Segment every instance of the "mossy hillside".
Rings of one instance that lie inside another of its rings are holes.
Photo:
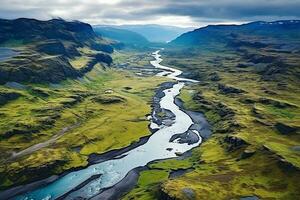
[[[157,199],[161,196],[160,191],[159,192],[161,183],[167,181],[170,173],[175,170],[184,169],[188,169],[192,167],[192,161],[191,161],[187,159],[185,160],[168,159],[166,160],[157,162],[153,162],[148,166],[150,170],[147,170],[140,172],[140,176],[137,183],[137,186],[122,198],[123,199],[135,199],[148,200]]]
[[[162,184],[162,192],[176,199],[188,199],[187,195],[183,191],[184,188],[192,189],[194,193],[195,199],[238,199],[247,196],[256,196],[263,199],[273,198],[276,199],[295,199],[299,194],[297,182],[299,175],[295,174],[295,171],[290,171],[280,168],[277,160],[272,153],[267,152],[264,150],[258,150],[252,157],[238,161],[237,160],[237,156],[239,156],[240,152],[227,152],[226,148],[223,148],[220,144],[222,136],[215,135],[201,146],[203,147],[197,149],[199,154],[201,155],[201,163],[194,165],[195,170],[186,174],[181,177],[167,181]]]
[[[158,180],[156,184],[151,183],[151,187],[145,185],[140,183],[140,178],[137,187],[126,195],[123,199],[159,199],[166,194],[169,198],[180,199],[189,199],[189,196],[182,191],[187,188],[193,190],[195,199],[238,199],[242,197],[255,195],[263,199],[267,198],[284,199],[295,199],[299,194],[297,181],[300,176],[294,169],[285,169],[281,164],[278,157],[272,152],[267,151],[263,147],[253,146],[244,146],[233,151],[228,151],[228,144],[224,142],[224,134],[215,133],[214,136],[192,151],[192,156],[183,160],[172,159],[158,162],[150,165],[150,169],[160,170],[160,172],[150,170],[154,180]],[[173,170],[188,168],[193,168],[193,171],[187,173],[181,177],[173,179],[158,179],[153,172],[157,172],[157,177],[162,173],[168,172],[169,173]],[[251,157],[246,159],[238,160],[246,149],[252,148],[257,152]]]
[[[274,136],[271,138],[286,138],[286,141],[293,141],[298,134],[286,136],[277,132],[274,128],[274,124],[281,122],[287,125],[295,127],[299,126],[299,108],[300,100],[298,95],[300,92],[298,86],[299,81],[291,72],[277,76],[274,81],[265,81],[261,79],[261,75],[251,68],[240,71],[236,67],[239,62],[243,62],[242,58],[238,56],[233,56],[232,51],[222,53],[223,58],[217,53],[210,52],[210,55],[206,57],[201,54],[202,58],[196,57],[192,57],[190,61],[178,59],[177,62],[181,62],[188,66],[193,66],[196,70],[208,75],[204,83],[189,90],[189,93],[194,93],[190,98],[184,97],[189,102],[184,105],[189,108],[194,110],[196,101],[193,104],[192,98],[202,98],[206,101],[211,102],[221,102],[233,110],[238,124],[249,129],[247,132],[251,133],[251,127],[254,129],[262,128],[264,133],[266,128]],[[217,86],[220,84],[231,85],[246,92],[242,94],[223,94]],[[297,57],[289,54],[282,55],[277,53],[277,57],[285,57],[288,64],[296,63]],[[221,79],[219,82],[209,80],[210,76],[212,72],[217,72]],[[203,107],[203,102],[200,101],[198,110],[207,110],[208,114],[212,114],[208,106]],[[218,65],[214,62],[209,65],[208,60],[220,60]],[[288,70],[293,71],[297,70],[297,65]],[[285,83],[284,88],[280,88],[279,83]],[[263,121],[265,125],[258,123]],[[197,59],[198,65],[194,64]],[[275,104],[270,101],[275,101]],[[268,102],[264,101],[266,98]],[[278,101],[280,104],[276,104]]]
[[[7,82],[40,83],[57,83],[68,78],[75,78],[79,76],[83,76],[86,72],[91,70],[96,63],[105,63],[110,65],[112,61],[110,54],[114,51],[108,40],[98,37],[93,31],[92,27],[88,24],[77,22],[69,22],[61,20],[38,21],[40,20],[22,18],[14,20],[0,20],[0,22],[6,31],[1,31],[0,46],[10,47],[17,51],[18,55],[12,57],[12,58],[1,61],[0,70],[0,83],[3,84]],[[17,29],[23,27],[22,32]]]
[[[185,76],[198,79],[201,83],[185,87],[181,92],[180,97],[183,101],[185,109],[203,112],[211,125],[214,135],[200,146],[194,149],[191,157],[179,161],[175,159],[157,162],[154,169],[170,172],[183,162],[194,170],[174,179],[158,179],[157,183],[149,189],[139,182],[135,189],[126,195],[123,199],[157,199],[161,198],[180,199],[237,199],[247,196],[256,196],[262,199],[295,199],[300,195],[297,180],[300,176],[299,169],[299,153],[297,149],[300,143],[299,132],[284,134],[279,132],[276,127],[279,122],[292,127],[299,127],[299,108],[300,102],[298,85],[299,81],[295,75],[299,70],[297,58],[293,53],[280,53],[272,51],[272,56],[285,58],[285,62],[291,65],[285,73],[273,75],[274,80],[264,80],[257,66],[250,63],[247,68],[237,68],[238,64],[248,62],[243,55],[221,46],[217,49],[191,49],[184,51],[170,51],[164,53],[164,64],[182,69]],[[241,140],[243,144],[235,146],[234,143],[230,143],[226,138],[232,136]],[[223,91],[219,84],[225,85],[228,89]],[[262,53],[266,56],[271,53],[267,51]],[[138,194],[140,198],[135,197],[135,192]],[[260,53],[251,49],[247,50]],[[239,90],[244,92],[234,93]],[[154,165],[149,165],[151,170]]]
[[[58,84],[26,84],[26,89],[16,89],[12,88],[8,90],[19,92],[21,96],[15,100],[11,100],[0,108],[1,118],[1,165],[1,189],[45,177],[52,174],[58,174],[73,168],[87,166],[87,156],[92,153],[101,153],[110,150],[124,147],[144,136],[150,134],[148,127],[149,123],[145,116],[151,112],[150,104],[154,91],[158,84],[162,83],[165,79],[157,77],[140,78],[129,72],[107,68],[97,65],[81,79],[64,81]],[[33,145],[49,140],[66,128],[70,128],[54,141],[43,148],[20,157],[14,157],[12,152],[19,152]],[[7,90],[5,86],[1,86],[1,90]],[[105,102],[99,100],[105,98]],[[10,134],[6,133],[11,130]]]
[[[220,102],[226,106],[235,115],[230,119],[237,128],[230,129],[225,126],[226,133],[231,134],[235,133],[235,136],[240,138],[250,145],[247,148],[256,149],[257,153],[250,159],[254,160],[248,162],[247,159],[237,162],[233,160],[231,166],[239,166],[240,162],[247,162],[248,172],[241,176],[245,177],[257,176],[252,185],[250,180],[245,180],[245,187],[252,191],[247,194],[242,192],[241,187],[234,195],[234,188],[236,184],[240,184],[243,180],[239,175],[234,180],[234,187],[227,188],[223,185],[218,185],[218,191],[224,192],[223,194],[214,198],[236,197],[246,195],[256,195],[262,198],[275,197],[282,199],[286,198],[292,199],[299,195],[296,191],[297,187],[293,176],[299,177],[299,172],[296,170],[289,173],[283,166],[277,167],[282,157],[298,169],[299,167],[299,152],[294,149],[300,144],[299,133],[285,135],[278,132],[274,125],[279,122],[285,123],[286,125],[294,127],[299,127],[299,89],[297,86],[298,81],[296,77],[289,73],[276,76],[273,81],[265,81],[261,79],[261,75],[254,69],[250,67],[245,70],[237,70],[236,66],[244,58],[238,58],[229,52],[221,54],[223,58],[216,54],[212,53],[208,54],[208,58],[202,55],[202,59],[193,58],[188,61],[177,60],[177,62],[182,63],[188,66],[192,65],[209,77],[203,79],[204,83],[188,88],[182,93],[181,97],[184,101],[187,108],[204,112],[208,119],[214,127],[223,126],[222,120],[227,120],[226,116],[221,116],[217,111],[216,106]],[[224,84],[246,91],[242,94],[225,94],[218,88],[218,84]],[[164,187],[173,192],[180,191],[180,187],[176,188],[176,185],[188,180],[185,176],[177,181],[169,181]],[[203,189],[206,183],[205,179],[199,183],[194,183],[187,181],[194,188],[196,192],[202,192],[197,196],[205,198]],[[204,143],[200,148],[204,155],[208,152],[215,151],[218,146],[211,146],[211,148],[205,148],[209,144]],[[290,64],[296,63],[297,58],[291,54],[285,55],[278,55],[278,52],[276,56],[286,56],[286,62]],[[223,134],[218,135],[218,129],[214,128],[216,135],[211,140],[219,141],[216,144],[223,143]],[[216,72],[221,79],[217,82],[209,79],[212,72]],[[271,180],[277,178],[283,184],[279,186]],[[281,89],[278,85],[277,82],[285,82],[285,88]],[[217,166],[230,161],[224,156],[222,161]],[[250,168],[260,173],[254,175],[250,175]],[[272,174],[267,174],[261,173],[267,170],[274,171]],[[290,71],[298,70],[295,65]],[[208,163],[207,159],[202,156],[201,159]],[[273,187],[278,187],[278,191],[270,189]],[[216,175],[224,173],[221,169]],[[215,61],[210,64],[206,62],[210,60]],[[286,192],[280,192],[287,186]],[[201,63],[194,64],[195,59]],[[240,154],[232,158],[238,159]],[[261,99],[268,99],[267,103]],[[265,186],[259,189],[258,185]],[[268,151],[263,150],[266,146]],[[254,159],[260,159],[262,161],[257,161]],[[279,103],[269,103],[274,101]],[[226,147],[222,151],[226,152]],[[216,155],[222,157],[220,153]],[[197,190],[197,185],[201,186]],[[207,186],[206,190],[210,190]],[[262,165],[257,164],[261,162]]]
[[[149,170],[140,172],[140,176],[136,187],[121,199],[128,200],[138,199],[145,200],[150,200],[157,199],[157,195],[158,195],[157,191],[159,190],[159,183],[168,179],[168,171],[151,169]]]

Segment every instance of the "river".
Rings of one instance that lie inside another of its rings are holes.
[[[163,90],[164,95],[159,102],[161,108],[170,111],[174,114],[175,118],[172,124],[168,126],[157,124],[151,120],[151,127],[157,127],[158,129],[148,140],[146,143],[133,149],[114,159],[91,165],[87,168],[72,172],[47,185],[19,196],[15,199],[22,199],[31,200],[29,199],[39,200],[43,199],[46,200],[55,199],[65,194],[65,199],[74,199],[77,197],[90,198],[96,195],[105,188],[113,186],[124,178],[128,172],[138,167],[147,165],[151,161],[175,157],[178,152],[183,153],[199,145],[202,141],[199,132],[195,131],[199,138],[197,142],[189,145],[186,143],[180,143],[176,140],[172,142],[169,142],[171,137],[175,134],[186,132],[193,124],[193,122],[189,115],[182,111],[175,103],[175,97],[180,94],[180,91],[187,82],[196,82],[198,81],[178,77],[182,73],[180,70],[160,65],[162,60],[158,50],[151,55],[156,59],[150,62],[154,67],[163,70],[163,72],[158,74],[160,76],[165,76],[178,81],[170,88]],[[70,191],[84,182],[85,182],[84,186],[70,193]],[[90,177],[101,174],[98,178],[88,181]]]

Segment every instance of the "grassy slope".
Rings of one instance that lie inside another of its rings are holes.
[[[57,83],[68,78],[75,78],[83,75],[93,67],[95,63],[100,62],[111,64],[111,58],[109,54],[113,52],[112,43],[106,39],[97,36],[90,25],[79,22],[69,22],[61,20],[56,20],[42,21],[24,18],[15,20],[0,20],[3,30],[8,30],[0,33],[1,37],[0,46],[12,48],[18,52],[18,55],[0,62],[0,83],[3,84],[10,81],[33,83]],[[19,27],[23,27],[24,31],[18,31]]]
[[[77,80],[67,80],[55,85],[38,84],[27,84],[27,89],[21,90],[8,88],[2,85],[0,91],[13,92],[18,93],[22,96],[7,103],[0,107],[1,122],[0,127],[1,138],[0,142],[1,160],[0,171],[1,189],[30,181],[77,167],[87,166],[87,156],[92,153],[102,153],[109,150],[124,147],[144,136],[150,134],[148,127],[149,123],[145,116],[151,112],[150,104],[155,88],[165,79],[157,77],[138,77],[131,72],[108,68],[104,69],[98,64],[94,69],[81,79]],[[46,141],[66,127],[70,127],[68,131],[54,143],[31,154],[7,161],[13,152],[18,152],[35,144]],[[33,132],[15,132],[13,136],[3,137],[8,130],[33,130]],[[116,58],[115,63],[122,62]],[[134,55],[128,54],[124,56],[129,57]],[[120,100],[115,102],[114,98]]]
[[[208,50],[196,52],[191,56],[180,55],[173,52],[164,56],[166,65],[174,65],[187,71],[191,70],[200,74],[198,78],[203,78],[200,84],[184,88],[180,97],[183,101],[186,109],[204,112],[207,118],[212,125],[214,134],[210,139],[192,151],[192,156],[184,160],[178,160],[174,159],[158,162],[149,166],[151,170],[143,172],[135,189],[125,196],[124,199],[154,199],[165,198],[164,194],[173,199],[238,199],[245,196],[256,196],[262,199],[297,199],[300,195],[298,181],[300,177],[300,172],[294,168],[300,168],[299,150],[300,138],[299,133],[284,135],[278,132],[274,127],[277,122],[281,122],[291,126],[299,126],[300,98],[299,81],[292,75],[288,74],[281,77],[281,81],[287,84],[286,89],[279,89],[277,85],[278,81],[263,81],[253,68],[237,69],[236,65],[244,59],[234,52],[222,48],[219,52]],[[229,85],[245,90],[247,93],[237,94],[222,94],[218,88],[217,83]],[[295,106],[291,108],[282,108],[269,104],[264,104],[256,101],[262,97],[272,99],[282,103],[288,103]],[[228,135],[233,135],[248,143],[232,149],[224,139]],[[190,168],[191,166],[194,170],[174,179],[168,179],[168,174],[173,170]],[[271,53],[276,56],[285,57],[288,63],[298,65],[299,61],[296,55],[285,53]],[[233,117],[221,116],[217,111],[219,107],[219,102],[227,109],[234,113]],[[211,73],[217,72],[221,79],[217,82],[209,79]],[[239,160],[245,151],[254,152],[252,156]],[[189,196],[184,190],[188,188],[193,194]],[[255,103],[247,103],[246,98],[257,102]],[[266,90],[274,92],[270,94],[265,92]],[[147,181],[146,176],[153,177]],[[288,162],[282,162],[280,158],[284,159]],[[201,100],[198,100],[197,96],[201,96]],[[270,52],[264,52],[267,56]],[[295,66],[293,70],[299,70]],[[215,60],[220,60],[216,64]]]

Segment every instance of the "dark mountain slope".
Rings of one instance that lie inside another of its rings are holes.
[[[69,22],[59,19],[55,19],[47,21],[41,21],[33,19],[27,19],[23,18],[14,20],[0,20],[0,46],[9,47],[13,48],[19,53],[11,58],[1,61],[0,66],[0,82],[3,83],[10,81],[25,82],[57,82],[65,79],[68,77],[77,77],[83,75],[83,73],[91,69],[93,65],[100,61],[109,64],[113,61],[108,54],[113,52],[113,48],[103,39],[97,35],[89,24],[76,21]],[[73,67],[69,61],[82,56],[89,56],[90,62],[85,64],[79,69]],[[85,49],[95,50],[89,55],[85,55],[78,49]]]
[[[246,41],[249,36],[253,41],[253,42],[264,39],[263,43],[264,42],[279,42],[283,40],[295,41],[299,46],[300,36],[300,20],[285,20],[287,21],[263,22],[254,22],[242,25],[210,25],[206,27],[197,29],[193,31],[185,33],[180,36],[174,40],[169,44],[174,45],[184,45],[193,46],[204,45],[208,43],[217,42],[227,42],[242,36]]]
[[[75,42],[82,44],[84,41],[93,39],[97,36],[93,31],[92,27],[88,24],[76,21],[72,22],[67,22],[63,20],[59,19],[54,19],[47,21],[41,21],[34,19],[21,18],[14,20],[0,20],[1,27],[0,32],[0,44],[10,39],[19,40],[23,40],[29,42],[39,41],[43,40],[52,39],[57,39]]]
[[[184,28],[173,26],[168,26],[152,24],[147,24],[149,25],[126,25],[116,26],[116,28],[129,30],[140,34],[144,36],[148,41],[153,42],[165,42],[170,41],[174,39],[183,33],[193,29],[194,28]]]
[[[116,28],[107,26],[93,26],[95,33],[101,36],[109,38],[121,42],[126,45],[143,46],[145,46],[149,44],[149,41],[143,36],[135,32],[129,30]]]

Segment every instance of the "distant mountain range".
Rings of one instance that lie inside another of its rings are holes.
[[[118,25],[120,26],[112,25],[105,25],[106,27],[110,27],[119,29],[123,29],[135,32],[145,37],[148,41],[153,42],[162,42],[164,43],[170,41],[174,39],[185,32],[193,30],[195,28],[189,27],[191,28],[185,28],[173,26],[167,26],[161,25],[152,24],[148,25]],[[98,26],[93,26],[96,27],[100,27]]]
[[[149,44],[149,42],[145,37],[140,34],[129,30],[117,28],[115,27],[104,26],[98,25],[100,26],[94,26],[93,28],[96,34],[97,34],[104,37],[119,41],[124,44],[127,45],[140,46],[144,46]]]
[[[204,45],[208,43],[219,42],[229,42],[234,43],[241,40],[244,42],[249,42],[249,40],[256,45],[264,45],[259,43],[263,42],[267,43],[272,42],[279,43],[283,40],[295,41],[294,45],[299,45],[300,37],[300,20],[281,20],[283,21],[267,22],[261,21],[248,23],[241,25],[211,25],[201,28],[185,33],[178,37],[174,40],[169,43],[172,45],[182,45],[195,46]]]
[[[133,25],[111,26],[92,26],[83,22],[73,21],[65,21],[61,19],[54,19],[46,21],[41,21],[34,19],[19,18],[21,19],[11,20],[0,19],[0,47],[12,47],[16,48],[19,54],[10,59],[1,62],[0,71],[0,82],[4,83],[8,81],[29,82],[39,82],[44,81],[53,82],[57,82],[68,77],[77,77],[83,74],[98,62],[103,62],[109,64],[113,61],[109,55],[113,51],[112,42],[101,37],[105,37],[138,47],[146,46],[152,42],[165,42],[172,39],[168,46],[201,47],[216,45],[230,46],[236,48],[243,46],[248,46],[258,48],[264,47],[270,44],[279,46],[284,50],[288,50],[299,49],[300,45],[300,20],[290,20],[270,22],[264,22],[260,21],[241,25],[212,25],[190,31],[192,28],[180,28],[171,26],[151,25]],[[91,59],[87,66],[79,69],[75,69],[70,62],[81,55]],[[88,52],[96,52],[96,54],[86,53]],[[96,51],[87,51],[87,49]],[[188,30],[189,32],[183,33]]]

